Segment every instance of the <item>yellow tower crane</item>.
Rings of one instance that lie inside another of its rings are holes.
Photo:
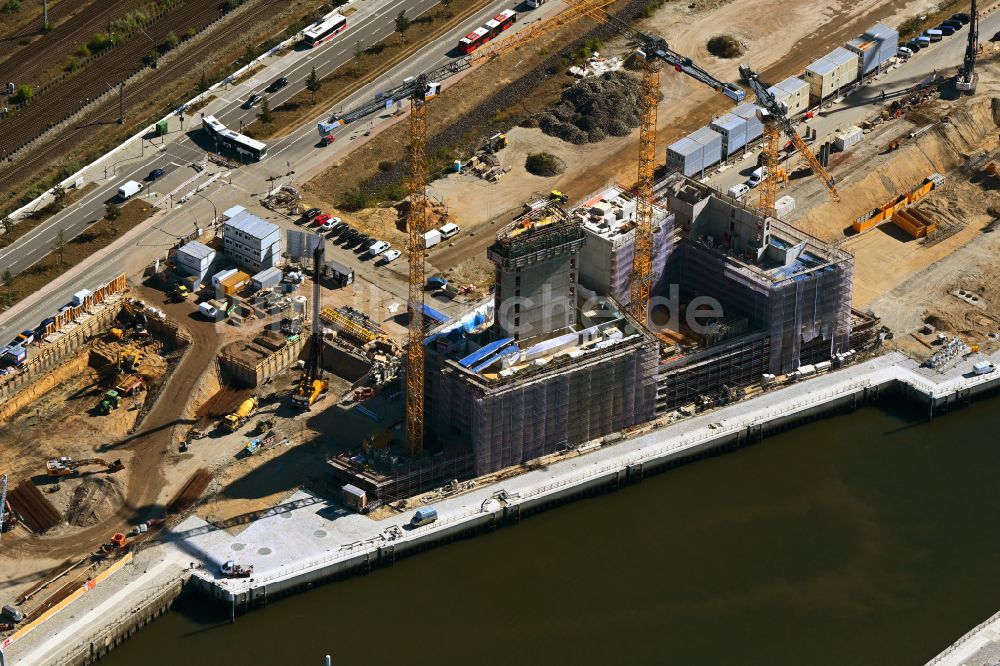
[[[764,127],[763,151],[766,174],[761,184],[759,207],[768,215],[772,217],[776,215],[776,197],[780,176],[779,165],[780,136],[782,132],[789,138],[794,146],[803,156],[824,185],[829,190],[834,201],[840,200],[833,177],[829,174],[795,130],[787,116],[787,106],[777,101],[774,95],[768,92],[766,84],[761,81],[758,73],[745,64],[740,66],[741,77],[756,96],[760,114]]]

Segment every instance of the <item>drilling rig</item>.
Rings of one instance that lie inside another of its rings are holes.
[[[323,340],[320,316],[320,279],[325,251],[325,243],[322,237],[319,237],[313,253],[314,265],[313,277],[312,330],[312,335],[310,352],[297,387],[291,399],[293,406],[304,411],[309,411],[312,405],[324,397],[328,389],[329,383],[322,378],[321,359]]]
[[[970,12],[971,19],[969,25],[968,41],[963,66],[956,81],[956,90],[972,95],[975,91],[978,81],[978,75],[975,71],[975,67],[978,50],[978,16],[976,0],[972,0]]]

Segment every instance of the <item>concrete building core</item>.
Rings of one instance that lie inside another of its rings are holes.
[[[499,232],[495,243],[488,249],[488,258],[496,265],[495,308],[496,324],[501,334],[519,340],[542,337],[576,325],[576,293],[579,250],[585,244],[580,224],[572,223],[560,207],[550,204],[524,214]]]
[[[570,218],[581,223],[586,242],[580,252],[579,282],[582,288],[603,296],[610,296],[623,306],[630,304],[631,275],[636,227],[637,201],[633,194],[620,185],[612,185],[590,196],[570,212]],[[654,286],[663,273],[667,258],[668,240],[672,235],[674,219],[663,206],[653,205],[654,230],[653,243],[653,280]]]
[[[828,358],[847,349],[851,328],[851,303],[853,276],[853,257],[848,254],[728,196],[676,173],[663,182],[669,209],[674,216],[677,230],[667,263],[665,282],[676,284],[683,303],[703,295],[719,301],[724,313],[709,331],[701,334],[701,345],[706,348],[744,334],[764,336],[768,353],[762,372],[781,374],[796,370],[799,365]]]

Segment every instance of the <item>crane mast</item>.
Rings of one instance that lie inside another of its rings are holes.
[[[778,168],[780,136],[783,132],[807,161],[811,168],[831,194],[833,201],[840,201],[835,185],[835,180],[821,164],[796,131],[787,116],[787,106],[777,101],[776,97],[767,90],[767,85],[760,81],[759,74],[748,65],[744,64],[739,67],[742,78],[755,94],[760,111],[758,112],[764,126],[764,143],[763,148],[767,173],[762,183],[759,204],[764,213],[772,217],[776,216],[776,195],[778,187]]]
[[[970,21],[967,46],[962,70],[956,82],[956,90],[970,94],[974,93],[978,80],[978,74],[974,71],[978,52],[978,16],[976,0],[972,0],[970,12]]]

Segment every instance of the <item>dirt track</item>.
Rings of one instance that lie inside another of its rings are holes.
[[[134,456],[129,472],[124,504],[112,517],[93,527],[60,537],[48,539],[44,538],[25,540],[18,545],[21,554],[36,554],[56,558],[84,553],[95,548],[116,531],[124,531],[130,524],[163,514],[165,507],[159,501],[165,492],[172,494],[176,489],[167,487],[163,470],[164,459],[174,444],[173,431],[179,420],[178,415],[184,411],[188,398],[194,394],[203,374],[211,365],[220,345],[220,339],[214,327],[209,325],[189,325],[189,317],[196,310],[190,302],[163,304],[161,298],[148,299],[166,312],[168,317],[185,325],[192,337],[192,345],[163,389],[157,402],[145,420],[141,431],[120,442],[108,445],[110,450],[129,450],[141,454]]]

